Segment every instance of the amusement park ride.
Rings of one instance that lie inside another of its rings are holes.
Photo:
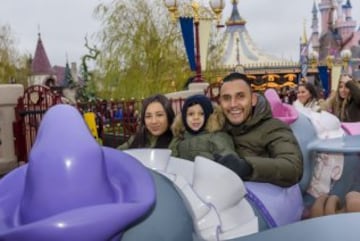
[[[70,105],[58,104],[49,109],[42,120],[26,164],[15,169],[0,179],[0,241],[59,241],[68,240],[91,241],[216,241],[220,240],[239,241],[301,241],[336,240],[358,241],[360,234],[360,213],[344,213],[308,219],[304,218],[304,211],[314,203],[314,197],[309,194],[309,188],[318,169],[317,157],[322,154],[341,154],[343,158],[342,174],[336,178],[327,176],[329,194],[334,194],[343,199],[355,181],[359,182],[360,160],[360,123],[343,123],[337,127],[342,129],[344,136],[324,140],[320,138],[314,125],[305,114],[295,109],[290,105],[282,103],[274,90],[267,88],[293,87],[301,71],[300,64],[271,65],[266,67],[256,64],[245,65],[244,73],[251,79],[255,89],[263,91],[271,105],[273,115],[290,126],[299,142],[303,157],[303,176],[298,184],[287,189],[266,183],[244,182],[232,171],[210,160],[199,156],[192,162],[170,156],[172,151],[165,149],[138,149],[122,151],[100,145],[94,138],[79,112]],[[322,63],[327,69],[326,83],[331,87],[331,71],[338,65],[349,64],[345,55],[337,62],[329,58]],[[309,75],[317,75],[320,64],[310,57]],[[199,47],[197,42],[197,56],[196,81],[202,81]],[[223,1],[211,1],[213,10],[218,16],[223,8]],[[245,36],[243,20],[235,19],[231,26],[239,25],[241,36]],[[166,0],[166,5],[171,13],[175,13],[176,1]],[[235,9],[237,1],[232,1]],[[198,10],[194,4],[194,14]],[[195,29],[199,23],[195,21]]]
[[[270,92],[265,94],[271,104],[274,116],[289,124],[299,142],[304,158],[304,174],[299,184],[288,188],[283,188],[265,183],[244,182],[232,171],[210,160],[199,156],[192,162],[170,156],[171,151],[166,149],[136,149],[123,152],[115,149],[100,146],[92,136],[79,112],[70,105],[59,104],[49,109],[42,120],[36,140],[30,153],[28,163],[12,171],[0,180],[0,240],[35,240],[39,241],[52,240],[85,240],[90,241],[115,240],[130,241],[155,240],[159,241],[186,240],[230,240],[234,241],[267,240],[358,240],[359,231],[360,213],[347,213],[302,220],[303,209],[313,201],[306,191],[314,174],[314,156],[320,152],[344,154],[344,176],[333,182],[331,192],[343,198],[348,189],[349,183],[356,177],[359,164],[360,136],[350,134],[359,130],[359,123],[347,127],[348,133],[343,137],[319,141],[313,124],[301,113],[296,111],[289,105],[283,104],[275,94]]]

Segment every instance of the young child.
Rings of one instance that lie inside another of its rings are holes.
[[[174,138],[170,146],[172,150],[172,155],[178,157],[189,160],[194,161],[196,156],[202,156],[214,160],[227,155],[231,154],[235,157],[237,156],[231,136],[222,130],[225,120],[220,107],[214,107],[210,100],[205,95],[194,95],[187,98],[184,103],[181,113],[177,115],[172,126]]]

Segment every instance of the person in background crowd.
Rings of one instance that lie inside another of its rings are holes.
[[[203,95],[194,95],[187,98],[184,103],[182,110],[176,117],[172,127],[174,138],[171,147],[173,156],[179,157],[193,162],[196,156],[202,156],[212,160],[216,158],[214,155],[224,156],[230,154],[236,155],[234,148],[234,144],[230,135],[223,131],[222,131],[225,119],[219,106],[213,106],[209,98]]]
[[[297,92],[297,99],[293,104],[295,108],[303,107],[308,108],[309,108],[313,111],[319,112],[321,109],[318,101],[319,97],[318,98],[318,93],[315,86],[312,83],[308,82],[303,82],[298,85]]]
[[[271,109],[269,104],[263,96],[253,92],[251,88],[250,82],[246,75],[236,72],[230,74],[223,79],[223,83],[220,90],[220,105],[226,118],[225,129],[233,138],[236,152],[240,158],[228,158],[228,156],[219,158],[218,162],[231,169],[243,179],[258,182],[265,182],[284,187],[289,187],[299,182],[303,171],[302,154],[298,143],[290,127],[284,123],[272,117]]]
[[[163,95],[159,94],[144,99],[141,112],[140,121],[140,125],[135,135],[129,138],[125,143],[117,148],[121,150],[132,148],[168,148],[173,136],[170,128],[175,116],[171,103],[169,99]]]
[[[121,106],[120,105],[116,107],[114,115],[114,119],[117,120],[123,120],[123,110]]]
[[[359,83],[352,79],[351,75],[345,74],[340,75],[340,79],[337,91],[332,93],[330,97],[326,100],[324,108],[335,115],[343,122],[360,122],[360,88]]]

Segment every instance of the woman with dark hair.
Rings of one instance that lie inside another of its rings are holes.
[[[135,135],[129,138],[130,139],[117,148],[121,150],[133,148],[168,148],[173,136],[170,127],[173,121],[175,115],[171,103],[168,98],[160,94],[158,94],[144,99],[141,112],[140,121],[140,125]]]
[[[297,99],[293,104],[296,108],[301,107],[299,108],[304,107],[309,108],[313,111],[319,112],[321,109],[318,100],[319,100],[319,96],[318,92],[316,88],[312,83],[308,82],[303,82],[298,85],[297,92]]]

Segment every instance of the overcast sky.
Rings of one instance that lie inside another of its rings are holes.
[[[70,62],[76,61],[80,65],[80,58],[87,52],[84,46],[84,37],[87,33],[89,37],[94,33],[100,29],[100,23],[93,16],[93,9],[102,1],[109,2],[112,0],[0,0],[0,25],[9,24],[16,39],[18,48],[22,53],[34,54],[37,39],[37,35],[39,28],[41,33],[42,39],[50,61],[52,65],[65,65],[67,55]],[[240,0],[238,6],[241,15],[247,22],[247,28],[254,41],[260,49],[264,50],[264,52],[288,59],[298,60],[299,39],[302,33],[304,19],[306,21],[308,37],[310,35],[311,13],[314,0]],[[360,20],[360,0],[351,0],[352,6],[353,17],[359,24]],[[225,19],[229,17],[231,6],[230,0],[226,0],[227,5],[224,14]],[[96,44],[91,39],[90,42],[91,45]],[[204,0],[203,3],[209,2]]]

